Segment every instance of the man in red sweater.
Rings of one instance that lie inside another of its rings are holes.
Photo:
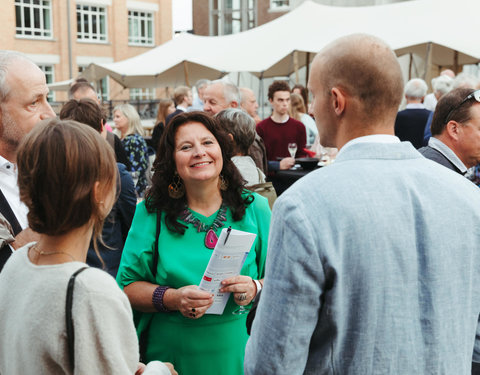
[[[267,153],[268,165],[269,171],[284,170],[293,167],[295,163],[295,159],[290,156],[288,149],[288,143],[297,143],[297,150],[296,157],[303,157],[307,156],[304,150],[306,143],[306,130],[303,124],[289,116],[290,100],[290,87],[286,81],[275,81],[269,86],[268,93],[268,98],[272,106],[273,112],[271,116],[257,124],[257,132],[264,141]],[[284,157],[280,162],[276,159],[281,157]]]

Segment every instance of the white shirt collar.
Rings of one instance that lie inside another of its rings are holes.
[[[411,103],[406,105],[406,109],[425,109],[425,105],[422,103]]]
[[[372,135],[364,136],[356,138],[355,138],[346,143],[340,150],[337,155],[337,157],[347,148],[353,145],[361,143],[400,143],[400,139],[397,137],[393,135],[383,134],[376,134]]]
[[[188,111],[186,110],[188,109],[180,105],[179,104],[176,108],[184,112]]]
[[[464,164],[452,150],[439,139],[432,136],[429,140],[428,146],[438,151],[443,155],[453,164],[459,169],[462,174],[464,174],[467,172],[467,168]]]
[[[16,164],[13,163],[6,159],[2,156],[0,154],[0,170],[5,170],[15,172],[16,170]]]

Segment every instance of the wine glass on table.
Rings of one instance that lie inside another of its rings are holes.
[[[288,144],[288,150],[292,158],[296,158],[295,157],[297,150],[297,144],[293,142]]]
[[[291,157],[295,159],[295,157],[297,149],[297,144],[293,142],[292,143],[288,143],[288,150],[291,156]],[[295,163],[291,169],[295,169],[296,168]]]

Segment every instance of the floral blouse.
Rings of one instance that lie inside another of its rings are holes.
[[[131,164],[131,168],[130,172],[139,172],[132,174],[135,184],[136,191],[138,197],[143,197],[147,184],[146,174],[148,167],[148,162],[147,145],[143,137],[138,134],[130,134],[121,140],[121,141]]]

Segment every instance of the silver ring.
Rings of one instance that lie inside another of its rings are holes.
[[[247,299],[247,295],[246,293],[242,293],[237,296],[236,297],[237,300],[240,301],[245,301]]]

